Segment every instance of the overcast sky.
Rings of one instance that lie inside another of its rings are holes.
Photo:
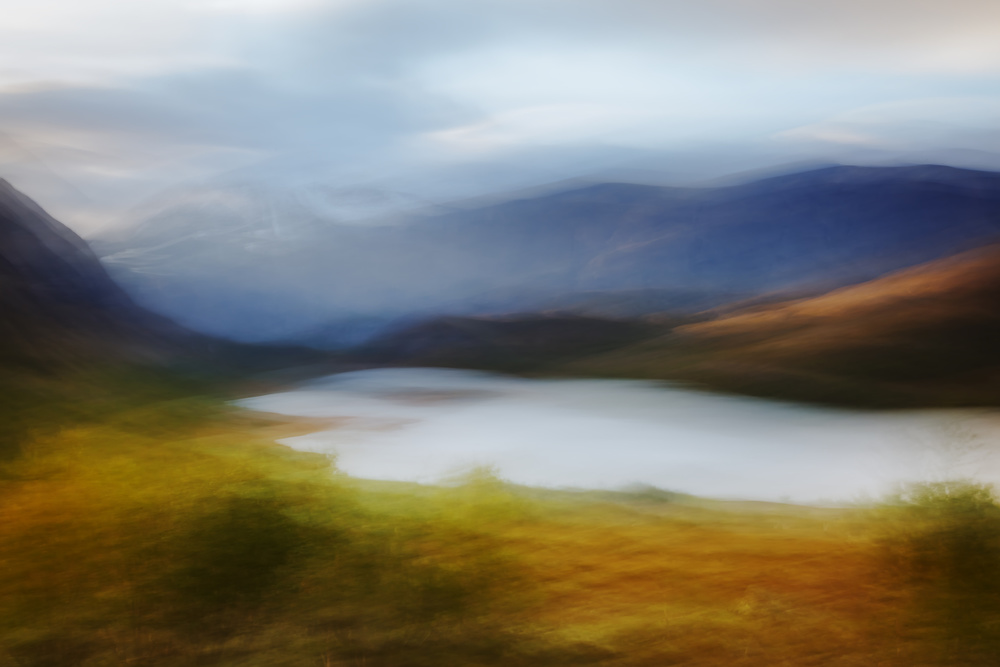
[[[57,0],[0,0],[0,173],[84,235],[123,220],[137,204],[165,189],[220,178],[321,179],[335,185],[372,183],[434,200],[590,174],[659,173],[680,183],[762,166],[809,160],[882,161],[913,160],[1000,167],[1000,3],[994,0]]]

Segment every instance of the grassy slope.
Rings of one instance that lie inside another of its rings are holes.
[[[662,337],[571,364],[568,369],[577,373],[683,380],[713,388],[766,396],[874,407],[996,405],[1000,400],[996,380],[1000,373],[1000,355],[994,342],[1000,338],[1000,248],[990,247],[904,271],[857,286],[842,289],[814,298],[737,310],[715,320],[683,326]]]
[[[217,398],[168,394],[167,400],[121,402],[89,420],[34,432],[20,457],[4,464],[0,478],[0,562],[0,663],[22,666],[200,665],[872,665],[950,664],[948,638],[935,635],[939,617],[916,614],[919,590],[885,569],[885,522],[862,509],[814,509],[772,504],[710,502],[648,490],[627,494],[541,491],[508,487],[483,470],[450,487],[355,481],[332,473],[328,459],[278,446],[272,440],[316,425],[229,410]],[[966,654],[958,664],[978,664]]]

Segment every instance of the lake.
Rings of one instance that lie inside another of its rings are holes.
[[[354,477],[429,483],[445,480],[478,465],[494,466],[502,478],[518,484],[560,488],[619,489],[638,484],[709,497],[813,503],[864,501],[892,491],[899,483],[969,477],[1000,484],[1000,413],[990,410],[930,410],[875,413],[815,407],[698,392],[658,382],[596,379],[529,379],[474,371],[424,368],[388,368],[343,373],[308,382],[291,391],[240,400],[237,404],[250,409],[304,417],[337,418],[335,428],[279,441],[298,450],[335,454],[338,468]]]

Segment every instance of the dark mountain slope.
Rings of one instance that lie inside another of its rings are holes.
[[[0,359],[6,364],[42,364],[80,360],[154,360],[183,339],[194,336],[161,317],[140,309],[109,277],[86,243],[6,182],[0,180],[0,310],[3,314],[0,330]]]
[[[301,350],[247,346],[219,340],[188,330],[137,305],[111,278],[85,242],[8,183],[0,180],[0,327],[0,371],[21,367],[38,369],[108,363],[134,363],[193,368],[209,371],[253,370],[315,360],[319,355]]]
[[[68,303],[106,308],[132,308],[131,302],[119,288],[110,280],[85,242],[46,213],[31,200],[16,190],[6,181],[0,180],[0,267],[5,295],[9,297],[19,292],[26,297],[50,303]]]
[[[732,292],[750,296],[776,290],[807,289],[815,293],[866,280],[1000,239],[1000,174],[931,166],[887,168],[834,167],[720,188],[674,188],[612,183],[429,216],[416,216],[393,225],[351,226],[307,216],[300,208],[273,208],[240,226],[214,208],[193,224],[189,218],[175,225],[162,215],[121,238],[102,243],[102,254],[116,277],[142,303],[206,331],[249,339],[292,337],[299,331],[313,331],[330,321],[366,321],[438,314],[471,315],[534,310],[543,302],[572,302],[576,293],[630,290],[674,290],[717,297],[705,306],[721,305]]]

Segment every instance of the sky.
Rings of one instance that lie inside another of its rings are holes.
[[[286,184],[320,181],[340,188],[362,185],[400,191],[423,201],[441,201],[579,177],[610,177],[692,184],[750,170],[828,162],[871,164],[933,162],[1000,170],[1000,3],[992,0],[274,0],[0,0],[0,177],[6,178],[86,237],[133,221],[145,204],[165,192],[241,180]]]

